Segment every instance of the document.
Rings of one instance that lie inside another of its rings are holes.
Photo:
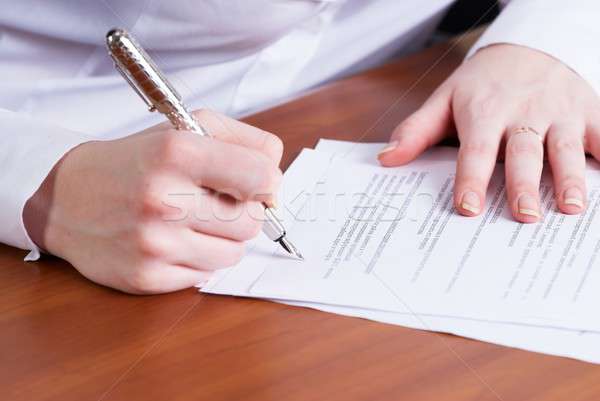
[[[502,174],[498,171],[492,179],[486,212],[480,218],[467,218],[457,215],[452,208],[452,188],[455,154],[453,150],[436,151],[405,167],[386,169],[375,165],[372,150],[356,152],[359,157],[347,157],[334,142],[337,153],[305,150],[286,173],[283,192],[285,219],[292,237],[306,256],[305,263],[284,258],[268,240],[258,238],[242,263],[217,275],[203,290],[207,292],[277,299],[325,310],[420,328],[450,332],[514,346],[511,327],[529,331],[546,330],[558,337],[567,336],[597,340],[596,334],[581,331],[598,331],[600,326],[592,305],[598,305],[600,278],[595,268],[600,234],[594,231],[600,181],[596,167],[589,170],[590,207],[583,216],[563,216],[554,211],[551,188],[547,176],[542,186],[545,217],[539,224],[525,225],[514,222],[505,206]],[[510,329],[502,339],[502,330],[484,328],[495,325]],[[552,344],[541,350],[524,343],[523,348],[551,352]],[[569,349],[563,354],[586,359]]]
[[[430,316],[377,311],[357,308],[335,306],[317,303],[295,302],[284,302],[287,304],[315,309],[326,312],[361,318],[418,329],[448,333],[501,345],[525,350],[553,355],[573,358],[592,363],[600,363],[600,334],[589,332],[547,327],[537,327],[518,324],[511,324],[464,319],[452,317]],[[380,149],[384,147],[384,143],[368,143],[358,144],[346,141],[322,140],[317,145],[316,150],[337,154],[347,159],[370,163]],[[423,155],[421,159],[428,159],[452,161],[456,159],[456,149],[447,147],[437,147]]]

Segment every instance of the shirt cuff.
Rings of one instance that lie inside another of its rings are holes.
[[[25,204],[31,196],[35,193],[56,163],[71,149],[84,142],[91,141],[92,137],[37,121],[28,116],[0,109],[0,222],[0,242],[31,251],[24,260],[37,260],[40,255],[39,249],[28,235],[23,220],[23,212]]]
[[[600,2],[596,0],[577,0],[577,5],[569,4],[563,0],[512,0],[467,54],[467,58],[471,57],[478,49],[494,44],[504,43],[525,46],[545,53],[559,60],[568,66],[590,84],[596,93],[600,95],[600,54],[597,50],[597,41],[600,36],[600,24],[597,19],[600,14]]]

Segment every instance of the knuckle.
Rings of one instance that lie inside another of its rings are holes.
[[[535,112],[536,106],[538,102],[536,98],[528,97],[519,102],[516,106],[516,111],[518,115],[524,116],[528,116],[533,114],[537,114]]]
[[[511,180],[508,186],[508,191],[512,196],[516,196],[520,194],[526,193],[531,194],[538,194],[539,190],[538,189],[537,183],[533,182],[517,177]]]
[[[487,181],[484,177],[472,173],[467,171],[459,170],[457,174],[455,186],[456,188],[455,193],[457,197],[466,189],[485,192],[485,189],[487,185]]]
[[[264,148],[267,153],[275,157],[277,162],[278,162],[281,157],[283,153],[284,146],[282,140],[277,136],[273,134],[267,132],[265,135],[265,141]]]
[[[139,215],[142,217],[151,217],[161,213],[164,209],[164,206],[162,197],[155,187],[156,187],[155,180],[154,182],[153,177],[149,177],[146,181],[142,186],[138,200],[139,204]]]
[[[133,246],[136,251],[140,255],[144,258],[149,259],[155,259],[161,257],[165,252],[165,251],[159,241],[157,241],[157,236],[148,228],[142,225],[142,226],[138,228],[134,234],[133,239]]]
[[[480,97],[474,98],[467,102],[467,110],[471,119],[473,120],[484,119],[482,120],[493,118],[497,115],[499,109],[499,105],[500,101],[496,95],[492,94],[488,94]]]
[[[552,151],[559,153],[566,152],[572,152],[583,151],[583,144],[581,139],[570,137],[562,137],[554,139],[549,145]]]
[[[460,150],[461,154],[491,156],[496,156],[496,147],[498,146],[488,139],[482,138],[475,138],[460,143]]]
[[[134,216],[140,222],[148,222],[154,220],[170,221],[179,220],[187,217],[190,211],[194,206],[193,202],[195,193],[191,191],[182,192],[173,190],[178,188],[177,184],[173,185],[172,177],[168,175],[158,174],[149,174],[143,179],[139,189],[134,195],[131,208],[134,212]]]
[[[161,279],[155,271],[147,266],[142,264],[130,271],[126,278],[126,283],[131,292],[139,294],[150,294],[159,292],[161,287]]]
[[[171,129],[164,132],[159,142],[159,146],[157,162],[161,163],[172,164],[178,163],[187,153],[190,147],[188,135],[187,134]]]
[[[506,156],[520,156],[527,155],[535,157],[539,157],[542,152],[542,148],[538,139],[534,138],[533,140],[521,140],[521,138],[516,138],[518,137],[514,136],[507,141],[506,148]]]
[[[584,171],[581,171],[581,174],[579,175],[571,173],[565,175],[560,178],[560,182],[557,184],[562,188],[568,188],[572,187],[585,188],[586,186],[584,175]]]

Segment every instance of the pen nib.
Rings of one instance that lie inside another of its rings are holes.
[[[303,256],[300,253],[297,249],[287,238],[283,237],[276,241],[291,255],[300,260],[304,260]]]

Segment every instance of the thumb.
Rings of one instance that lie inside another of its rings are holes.
[[[449,85],[441,85],[427,100],[419,109],[408,117],[396,127],[391,136],[390,142],[378,155],[379,162],[384,166],[395,166],[405,164],[415,159],[428,148],[442,140],[448,132],[452,121],[451,101],[452,91]]]

